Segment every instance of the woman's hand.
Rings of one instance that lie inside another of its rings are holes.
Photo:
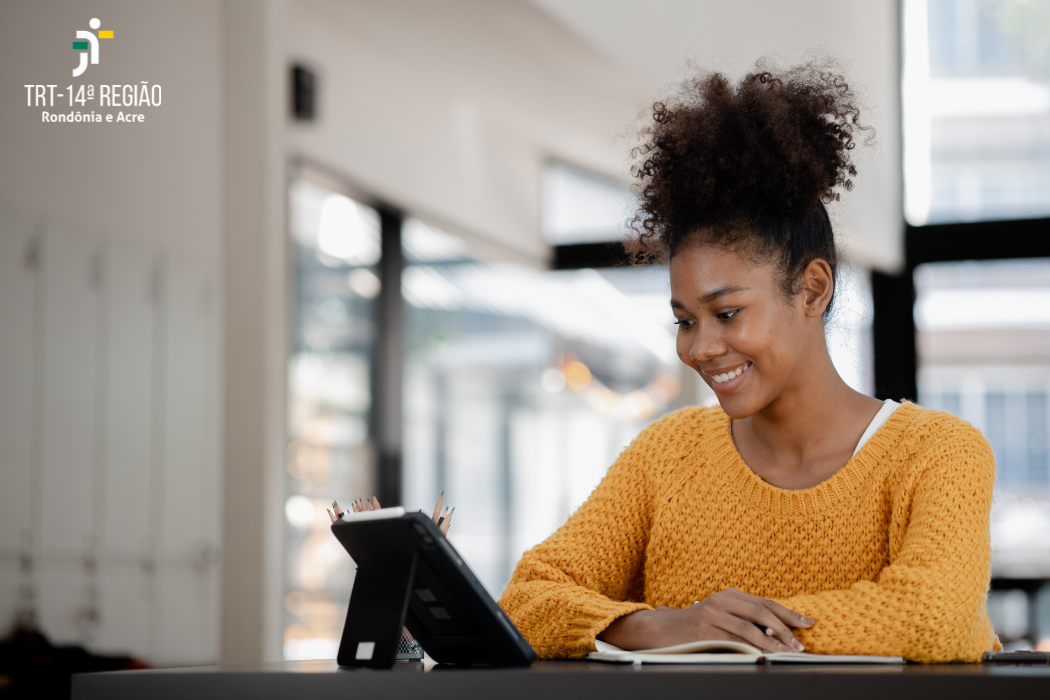
[[[814,621],[767,599],[745,593],[734,588],[728,588],[685,608],[673,608],[659,606],[654,610],[639,610],[617,619],[598,635],[601,640],[627,650],[655,648],[702,640],[728,640],[748,643],[766,652],[803,651],[804,647],[795,637],[790,628],[810,628]],[[756,625],[766,627],[765,632]]]

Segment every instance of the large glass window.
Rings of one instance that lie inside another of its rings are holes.
[[[447,503],[457,506],[449,536],[491,593],[498,597],[522,553],[548,536],[584,501],[618,454],[645,425],[677,404],[681,371],[675,354],[666,268],[542,271],[515,263],[473,259],[460,239],[415,219],[404,226],[406,323],[404,500],[407,507],[429,509],[442,490]]]
[[[839,265],[832,311],[825,328],[828,350],[835,368],[844,381],[855,390],[868,395],[875,395],[872,326],[874,314],[870,272],[867,268],[848,263]]]
[[[925,406],[959,415],[982,431],[994,451],[997,465],[997,480],[992,516],[993,577],[1014,580],[1050,580],[1050,360],[1050,258],[927,264],[917,267],[914,277],[917,295],[915,317],[919,355],[919,402]],[[1004,641],[1035,641],[1050,636],[1050,610],[1027,610],[1023,592],[995,592],[989,606]]]
[[[402,224],[404,325],[402,506],[429,512],[440,492],[456,508],[449,536],[494,597],[500,595],[522,553],[547,537],[585,500],[624,447],[651,421],[683,404],[716,403],[712,391],[677,359],[667,267],[590,269],[549,271],[511,261],[479,258],[463,238],[412,217]],[[290,184],[290,236],[294,267],[291,350],[288,371],[288,436],[285,542],[284,654],[287,659],[334,658],[353,581],[353,564],[331,534],[325,509],[332,497],[349,500],[372,493],[376,464],[370,427],[373,362],[378,325],[380,235],[377,212],[331,186],[300,177]],[[871,393],[871,302],[866,271],[843,268],[827,340],[837,367],[849,384]],[[548,191],[561,211],[547,220],[573,243],[616,234],[627,214],[602,217],[601,212],[624,204],[627,189],[583,174],[560,171],[548,179]]]
[[[627,232],[627,223],[633,214],[636,202],[629,188],[624,184],[598,176],[557,161],[551,161],[543,169],[543,197],[542,232],[548,243],[555,246],[588,243],[606,243],[619,241]]]
[[[347,498],[368,496],[373,490],[375,452],[370,437],[371,370],[376,332],[375,298],[380,290],[376,269],[380,254],[379,220],[376,211],[333,189],[302,178],[292,182],[289,192],[290,247],[294,265],[288,385],[284,583],[284,655],[286,659],[335,658],[353,579],[353,564],[331,533],[326,508],[333,497]]]
[[[906,215],[912,226],[933,223],[1046,217],[1050,210],[1050,3],[1038,0],[904,0],[903,136]]]

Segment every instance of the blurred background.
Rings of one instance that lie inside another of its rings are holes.
[[[880,398],[908,399],[959,415],[981,429],[997,454],[998,480],[992,518],[993,577],[989,611],[1008,649],[1050,642],[1050,0],[742,0],[733,4],[690,0],[183,0],[172,2],[25,0],[0,7],[6,33],[0,52],[0,636],[40,632],[52,643],[156,666],[334,657],[353,580],[353,564],[329,532],[326,505],[376,494],[383,503],[430,511],[440,491],[457,510],[450,537],[493,596],[499,596],[522,552],[548,536],[584,500],[623,447],[652,420],[681,406],[714,403],[713,394],[675,356],[666,267],[625,267],[621,241],[633,209],[629,152],[648,106],[701,66],[739,77],[763,55],[789,65],[817,49],[836,55],[863,96],[878,141],[858,148],[858,187],[830,210],[846,260],[828,338],[835,364],[849,385]],[[160,86],[160,101],[113,109],[99,100],[39,102],[36,86]],[[113,31],[100,44],[100,60],[75,79],[77,31]],[[44,123],[42,113],[143,113],[137,123]]]

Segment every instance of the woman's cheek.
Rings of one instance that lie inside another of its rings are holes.
[[[690,344],[688,340],[682,332],[679,332],[676,339],[676,349],[679,359],[685,364],[689,366],[693,366],[693,361],[689,356]]]
[[[697,331],[695,327],[689,328],[680,328],[676,337],[676,348],[679,359],[685,364],[695,370],[699,371],[696,359],[691,356],[694,344],[697,342]]]

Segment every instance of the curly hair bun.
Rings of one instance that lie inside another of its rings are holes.
[[[703,228],[754,226],[756,221],[812,216],[821,205],[838,199],[840,190],[850,190],[857,171],[850,158],[855,131],[870,129],[859,125],[857,99],[844,78],[826,62],[810,62],[781,72],[762,61],[735,86],[721,73],[706,73],[687,82],[675,98],[653,104],[651,124],[642,131],[644,143],[631,153],[639,160],[631,172],[639,180],[640,210],[632,225],[639,237],[630,246],[637,259],[674,254],[685,238]]]

